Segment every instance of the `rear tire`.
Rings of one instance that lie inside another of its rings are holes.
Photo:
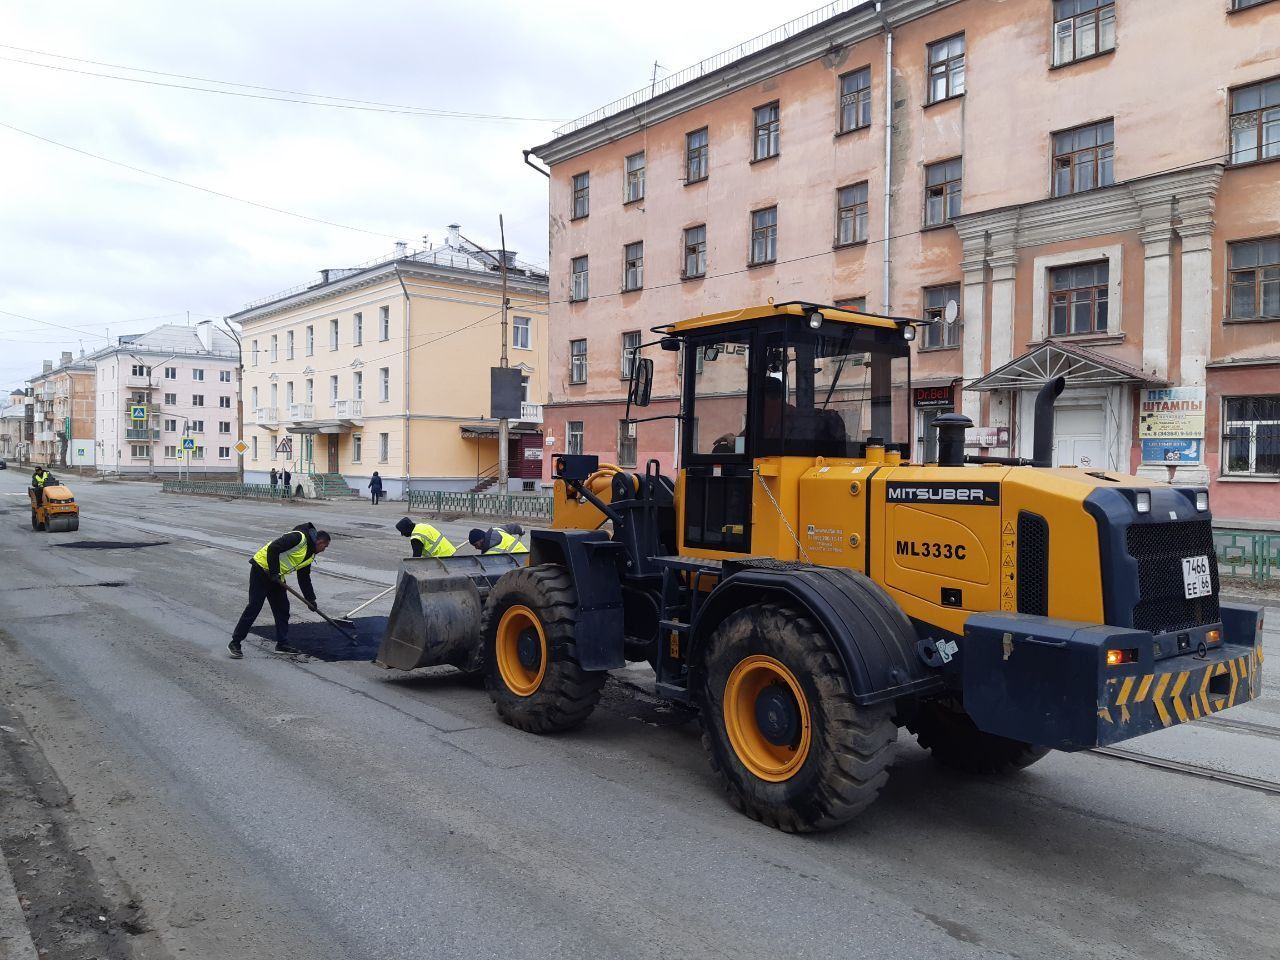
[[[520,568],[504,575],[493,588],[486,604],[483,625],[485,684],[502,720],[527,732],[542,734],[567,730],[583,723],[596,706],[608,671],[584,671],[576,657],[576,595],[568,571],[555,563]]]
[[[1029,767],[1049,753],[1051,749],[980,731],[972,719],[957,706],[931,700],[921,705],[919,710],[906,725],[909,731],[916,734],[920,746],[929,749],[934,759],[942,765],[968,773],[987,775],[1009,773]]]
[[[31,524],[33,531],[38,531],[42,529],[42,527],[38,519],[38,515],[36,510],[32,508],[31,515]]]
[[[859,707],[852,699],[852,691],[844,666],[826,634],[809,618],[775,602],[748,606],[729,616],[710,637],[696,686],[704,748],[732,806],[751,817],[789,833],[832,829],[852,819],[874,801],[887,780],[898,730],[888,706]]]

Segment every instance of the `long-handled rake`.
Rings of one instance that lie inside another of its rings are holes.
[[[353,646],[359,643],[357,637],[346,629],[339,623],[329,617],[322,611],[317,606],[314,611],[324,620],[332,626],[348,639]],[[287,590],[305,604],[310,604],[303,595],[286,582],[284,585]]]

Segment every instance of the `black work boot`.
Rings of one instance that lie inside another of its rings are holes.
[[[283,654],[298,654],[302,652],[301,650],[290,645],[284,641],[277,641],[275,648],[275,652]]]
[[[243,654],[240,641],[233,638],[228,645],[229,655],[232,659],[239,659],[243,658]]]

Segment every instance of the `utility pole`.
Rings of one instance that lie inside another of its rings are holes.
[[[237,413],[237,442],[243,441],[244,425],[243,396],[243,347],[241,335],[236,332],[229,321],[224,318],[223,323],[227,331],[236,342],[238,353],[238,365],[236,371]],[[244,484],[244,453],[237,453],[238,473],[238,480],[239,484]]]
[[[501,296],[501,344],[500,367],[504,369],[508,367],[507,347],[508,343],[508,315],[507,254],[505,246],[505,234],[503,218],[500,213],[499,218],[501,247],[500,256]],[[499,483],[501,492],[505,494],[509,492],[509,419],[504,417],[499,421]]]

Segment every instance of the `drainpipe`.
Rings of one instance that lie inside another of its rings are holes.
[[[882,0],[876,0],[876,11],[885,32],[885,101],[884,134],[885,147],[884,158],[884,186],[883,209],[885,235],[883,242],[882,309],[885,314],[892,314],[892,307],[890,293],[891,265],[891,220],[892,198],[891,184],[892,156],[892,125],[893,95],[892,88],[893,66],[893,33],[882,11]]]
[[[403,389],[404,399],[403,454],[404,476],[404,495],[407,503],[410,480],[410,411],[409,344],[411,305],[410,296],[397,264],[395,268],[396,277],[401,286],[405,301],[404,331],[403,340]]]

